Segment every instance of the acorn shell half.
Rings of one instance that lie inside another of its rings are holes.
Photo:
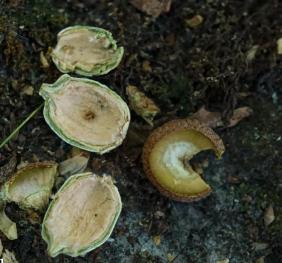
[[[57,38],[57,44],[51,55],[54,62],[59,70],[64,73],[74,72],[81,75],[85,76],[104,75],[118,66],[122,58],[124,51],[123,47],[117,47],[116,41],[113,38],[111,32],[101,28],[86,26],[72,26],[74,27],[69,27],[59,32]]]
[[[171,120],[152,132],[145,143],[142,156],[144,171],[149,179],[158,189],[162,194],[178,201],[189,202],[201,199],[209,195],[211,191],[210,186],[204,182],[200,175],[193,170],[189,162],[194,155],[204,150],[213,150],[218,158],[221,157],[225,149],[224,145],[221,139],[213,130],[196,120],[185,119]]]
[[[82,149],[100,154],[106,153],[120,145],[124,139],[126,135],[130,120],[130,112],[127,105],[120,96],[106,86],[96,81],[84,78],[75,78],[65,74],[58,79],[54,84],[42,84],[40,91],[40,95],[45,99],[44,112],[43,110],[44,117],[49,126],[58,136],[66,142],[72,145]]]
[[[50,256],[54,257],[60,254],[65,254],[74,257],[79,256],[83,256],[88,252],[102,245],[108,239],[112,232],[120,214],[122,207],[121,199],[118,190],[113,183],[111,177],[107,176],[102,177],[89,173],[84,173],[71,176],[63,185],[57,193],[50,204],[43,221],[42,228],[42,236],[48,246],[48,252]]]
[[[42,211],[48,204],[49,200],[55,180],[57,176],[57,163],[53,162],[40,162],[36,163],[32,163],[18,170],[4,185],[3,190],[4,198],[9,202],[14,202],[18,204],[22,209],[32,209]]]

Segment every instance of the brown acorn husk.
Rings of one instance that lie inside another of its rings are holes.
[[[206,197],[212,192],[211,188],[192,196],[178,193],[170,191],[163,187],[158,181],[151,170],[149,162],[149,158],[150,154],[156,143],[160,141],[163,137],[173,132],[180,131],[190,130],[194,130],[201,133],[208,138],[214,144],[215,148],[215,153],[218,159],[221,157],[225,150],[225,147],[220,137],[210,128],[195,119],[179,119],[175,120],[172,120],[157,128],[150,134],[145,143],[143,149],[142,157],[143,167],[146,174],[148,178],[151,182],[160,192],[162,194],[176,201],[186,202],[190,202],[197,201]]]

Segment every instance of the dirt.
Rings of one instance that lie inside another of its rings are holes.
[[[12,242],[1,236],[4,246],[14,252],[19,262],[59,262],[122,262],[136,262],[213,263],[226,259],[231,263],[245,263],[254,262],[264,255],[266,263],[282,262],[282,159],[281,155],[282,143],[282,56],[277,54],[276,42],[282,35],[282,4],[278,1],[247,0],[199,1],[173,1],[169,12],[153,18],[139,11],[126,1],[87,1],[0,0],[0,141],[11,133],[24,118],[43,102],[37,91],[43,82],[53,83],[61,74],[50,60],[50,48],[55,46],[57,33],[63,28],[73,25],[91,25],[108,29],[125,49],[124,59],[117,69],[104,76],[93,78],[111,87],[127,101],[125,92],[128,85],[134,85],[155,101],[162,111],[155,122],[156,127],[168,119],[190,116],[204,105],[209,111],[221,111],[227,120],[231,115],[234,109],[241,106],[249,106],[254,110],[253,115],[231,128],[221,128],[216,130],[223,139],[226,146],[226,152],[221,160],[216,160],[212,154],[205,154],[209,166],[204,169],[205,178],[213,189],[213,193],[204,200],[189,204],[174,202],[162,196],[149,182],[143,172],[140,156],[142,145],[151,128],[139,117],[133,113],[128,137],[122,146],[108,154],[101,156],[91,154],[90,169],[98,174],[109,173],[115,178],[123,200],[123,211],[111,238],[102,246],[84,257],[72,258],[66,256],[48,257],[45,244],[40,235],[40,224],[43,214],[32,225],[29,215],[13,204],[8,205],[6,212],[18,224],[19,238]],[[43,115],[39,112],[0,152],[0,165],[5,165],[16,152],[18,163],[51,160],[59,162],[66,159],[71,147],[57,137],[44,121]],[[273,206],[275,219],[270,226],[265,226],[263,218],[264,212],[269,205]],[[186,21],[200,14],[204,22],[191,29]],[[41,51],[49,63],[49,67],[40,61]]]

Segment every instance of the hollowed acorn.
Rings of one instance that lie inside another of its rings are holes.
[[[189,162],[196,154],[202,151],[210,149],[214,151],[217,157],[220,158],[225,150],[224,145],[221,139],[213,130],[196,120],[184,119],[180,119],[167,122],[162,126],[154,130],[148,138],[144,146],[142,159],[145,172],[150,180],[158,189],[161,193],[175,200],[179,201],[188,202],[200,199],[208,195],[211,191],[210,186],[203,180],[199,174],[194,171]]]

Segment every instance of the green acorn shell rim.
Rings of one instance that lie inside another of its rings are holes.
[[[129,109],[127,105],[120,96],[105,85],[93,80],[85,78],[78,78],[72,77],[67,74],[63,74],[54,84],[42,84],[39,93],[45,100],[43,112],[44,117],[47,123],[52,130],[56,134],[63,140],[69,144],[84,150],[97,153],[98,154],[103,154],[121,145],[123,140],[125,136],[129,125],[130,119],[130,113]],[[118,141],[112,144],[104,145],[89,145],[78,141],[74,138],[70,138],[69,136],[65,135],[63,130],[53,120],[49,113],[52,106],[55,107],[52,100],[49,95],[49,93],[54,93],[62,89],[69,81],[74,81],[83,82],[88,84],[95,85],[95,88],[101,88],[106,92],[113,96],[119,101],[123,111],[127,119],[121,130],[124,131],[124,137],[119,139]]]
[[[92,69],[90,70],[83,65],[84,64],[78,62],[74,65],[70,65],[64,62],[58,57],[54,51],[52,52],[51,56],[53,61],[59,70],[63,73],[67,73],[74,72],[80,75],[85,76],[95,76],[104,75],[108,73],[119,65],[122,59],[124,52],[124,47],[117,47],[116,41],[117,40],[113,39],[112,33],[107,30],[98,27],[84,26],[76,25],[78,26],[74,26],[68,27],[59,32],[57,37],[59,42],[60,37],[64,35],[70,34],[82,30],[88,30],[96,33],[96,35],[105,36],[110,42],[114,51],[115,49],[115,58],[112,63],[108,64],[102,64],[94,65]]]
[[[89,252],[100,246],[106,242],[112,233],[119,217],[122,209],[122,203],[120,195],[117,188],[114,184],[113,186],[117,192],[118,202],[119,205],[111,225],[106,231],[104,236],[101,237],[99,241],[94,241],[87,246],[83,247],[78,251],[73,252],[69,251],[63,247],[56,249],[55,254],[49,254],[53,257],[56,257],[57,255],[62,254],[68,255],[74,257],[83,256]],[[51,202],[47,210],[43,219],[41,234],[43,239],[44,239],[48,246],[48,253],[50,253],[49,246],[52,242],[52,238],[48,232],[45,226],[45,222],[47,219],[56,201],[59,197],[59,194],[65,189],[70,186],[78,180],[83,177],[98,176],[90,172],[86,172],[88,173],[83,173],[70,176],[64,183],[61,187],[56,194],[54,198]]]
[[[38,207],[27,204],[27,200],[31,197],[37,196],[38,194],[42,193],[46,193],[50,196],[56,179],[58,175],[58,171],[57,170],[58,164],[54,162],[50,161],[45,161],[47,162],[39,162],[31,163],[20,169],[12,176],[10,178],[2,187],[1,191],[1,195],[0,199],[4,200],[7,202],[14,202],[18,204],[20,208],[24,209],[22,210],[33,209],[39,211],[40,211],[45,207]],[[54,174],[52,174],[54,181],[53,180],[53,185],[43,187],[42,185],[41,189],[26,196],[21,200],[20,201],[16,201],[11,197],[10,192],[10,187],[11,189],[13,183],[18,177],[23,176],[23,175],[26,171],[31,170],[35,168],[45,168],[47,169],[55,167]]]

